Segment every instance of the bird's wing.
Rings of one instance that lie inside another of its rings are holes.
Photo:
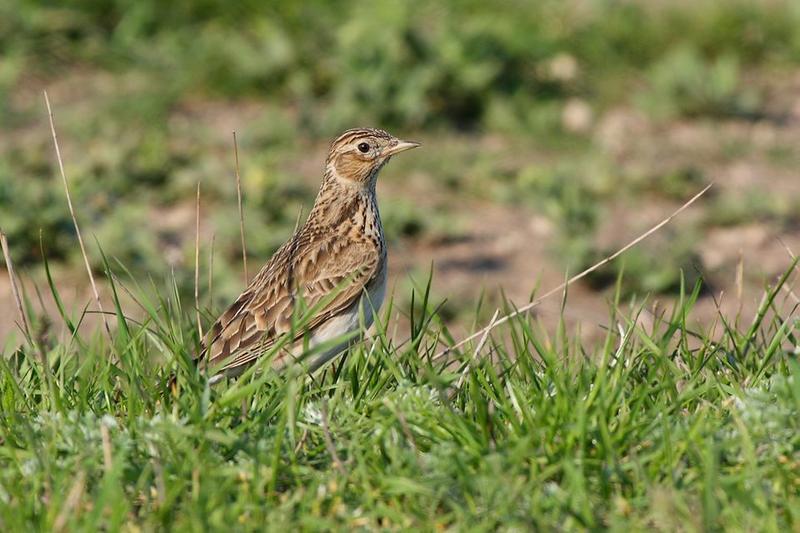
[[[301,303],[307,309],[322,306],[300,331],[296,331],[292,340],[299,340],[306,331],[310,331],[344,310],[357,301],[368,283],[378,272],[380,261],[380,249],[371,241],[349,242],[334,237],[326,238],[319,235],[305,235],[301,233],[281,247],[235,302],[224,312],[211,329],[198,358],[206,358],[209,368],[222,371],[240,367],[254,361],[272,346],[281,335],[291,332],[295,306]]]

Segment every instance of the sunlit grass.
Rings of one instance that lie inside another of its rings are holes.
[[[720,317],[717,327],[702,332],[692,329],[692,310],[701,287],[686,288],[671,311],[653,316],[645,302],[610,303],[605,342],[583,347],[577,337],[562,330],[551,335],[531,317],[518,317],[494,331],[478,354],[475,344],[451,355],[450,362],[432,357],[449,337],[428,296],[429,286],[417,291],[408,311],[409,331],[391,338],[386,333],[391,302],[370,337],[312,378],[299,368],[280,376],[256,367],[239,379],[208,388],[204,371],[188,362],[198,343],[193,310],[174,285],[143,287],[114,278],[115,292],[130,291],[141,307],[142,321],[117,319],[112,343],[100,329],[94,336],[77,333],[57,342],[34,341],[4,355],[0,364],[0,514],[3,530],[158,528],[264,529],[295,528],[525,528],[792,529],[800,519],[800,365],[797,358],[799,324],[786,285],[795,265],[767,291],[755,318]],[[63,316],[74,329],[82,318]]]

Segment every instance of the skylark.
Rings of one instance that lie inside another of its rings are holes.
[[[302,354],[304,347],[312,348],[328,341],[353,334],[359,329],[362,318],[365,327],[369,327],[381,305],[385,294],[387,272],[387,251],[376,196],[376,181],[378,173],[394,154],[417,147],[418,143],[400,140],[379,129],[364,128],[345,131],[330,146],[321,187],[306,222],[273,256],[236,300],[219,318],[209,332],[198,355],[215,374],[212,381],[239,374],[260,357],[271,351],[278,339],[286,340],[285,349],[278,350],[272,362],[273,368],[284,368]],[[321,348],[307,366],[312,372],[348,347],[349,340]],[[315,311],[302,328],[293,328],[293,320],[302,309]]]

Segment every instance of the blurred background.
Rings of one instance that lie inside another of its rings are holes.
[[[346,127],[376,126],[423,143],[424,147],[394,160],[382,173],[379,190],[398,305],[406,305],[412,283],[424,284],[433,263],[435,299],[446,299],[443,316],[468,328],[481,295],[488,316],[503,293],[520,305],[536,287],[548,289],[629,241],[713,180],[713,190],[671,226],[572,289],[566,317],[587,331],[599,330],[616,278],[623,269],[622,297],[665,302],[676,296],[683,274],[689,283],[705,278],[699,319],[713,320],[716,304],[728,310],[752,309],[764,283],[787,268],[791,251],[800,252],[800,9],[796,1],[622,0],[404,2],[72,0],[62,1],[0,0],[0,222],[33,304],[39,306],[32,283],[43,281],[42,248],[69,308],[80,311],[89,301],[88,288],[56,164],[41,90],[48,89],[74,202],[95,270],[104,271],[96,241],[135,278],[161,287],[174,272],[179,290],[189,298],[194,284],[195,187],[201,183],[201,305],[220,310],[243,286],[231,132],[238,135],[250,274],[254,273],[291,232],[302,206],[307,214],[319,183],[328,141]],[[13,306],[6,274],[0,275],[0,339],[13,328]],[[558,297],[540,310],[543,319],[558,319]],[[208,288],[213,247],[213,287]]]

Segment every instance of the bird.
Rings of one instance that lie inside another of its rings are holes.
[[[401,140],[381,129],[356,128],[345,131],[330,144],[321,185],[305,223],[279,248],[238,297],[219,317],[203,339],[196,360],[214,374],[208,379],[212,384],[239,375],[265,355],[273,353],[272,368],[281,371],[311,351],[307,368],[312,373],[339,354],[345,351],[358,335],[362,322],[365,330],[371,325],[384,300],[387,277],[387,248],[376,196],[376,183],[379,172],[394,155],[421,146],[417,142]],[[296,327],[298,318],[304,311],[308,315],[300,328]]]

